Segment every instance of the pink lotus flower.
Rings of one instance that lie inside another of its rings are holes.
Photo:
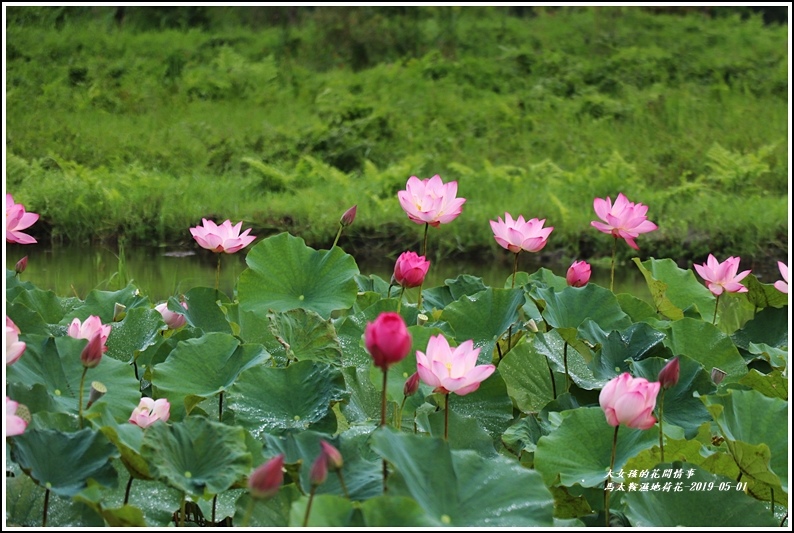
[[[596,215],[605,222],[591,221],[591,225],[604,233],[611,234],[616,238],[623,238],[629,246],[636,250],[640,250],[634,240],[640,234],[656,230],[658,226],[646,218],[648,207],[642,204],[631,202],[620,192],[613,206],[610,196],[605,199],[594,198],[594,208]]]
[[[242,221],[233,226],[230,220],[224,221],[220,226],[216,225],[213,221],[202,218],[202,225],[190,228],[191,233],[200,246],[213,252],[231,254],[236,252],[252,243],[256,237],[248,235],[251,230],[247,228],[241,235]]]
[[[67,330],[67,335],[74,338],[90,340],[97,333],[100,335],[103,352],[107,351],[106,341],[111,331],[111,326],[102,324],[100,317],[91,314],[83,323],[78,318],[74,318]]]
[[[566,280],[569,286],[576,287],[581,287],[587,284],[591,275],[591,267],[586,261],[575,261],[569,268],[566,275]]]
[[[460,215],[465,198],[457,198],[457,181],[443,183],[439,175],[435,175],[431,178],[422,180],[412,175],[407,182],[406,189],[398,192],[398,199],[409,219],[418,224],[428,224],[434,227],[450,222]]]
[[[412,251],[402,252],[395,263],[394,272],[394,277],[397,283],[406,288],[418,287],[422,284],[428,271],[430,264],[424,256],[420,256]]]
[[[788,283],[789,279],[788,270],[788,266],[784,263],[778,260],[778,266],[783,280],[779,280],[774,283],[774,287],[778,289],[780,292],[788,294]]]
[[[477,390],[482,382],[494,372],[496,367],[492,364],[482,365],[475,365],[481,348],[474,348],[472,339],[462,343],[453,350],[443,334],[430,337],[425,355],[422,351],[416,351],[417,363],[417,371],[422,381],[433,388],[435,392],[446,394],[452,392],[462,396]]]
[[[627,427],[646,430],[653,426],[656,422],[653,412],[656,402],[656,398],[661,386],[660,382],[649,382],[644,378],[634,378],[628,373],[624,373],[609,381],[600,392],[599,399],[600,406],[604,411],[608,424],[615,427],[623,423]]]
[[[404,359],[410,350],[412,340],[405,323],[401,316],[394,312],[383,312],[374,321],[367,324],[364,335],[366,348],[372,357],[375,365],[386,371],[391,364],[396,363]]]
[[[262,499],[274,496],[279,490],[283,482],[283,478],[284,454],[279,454],[264,463],[255,469],[248,479],[248,487],[252,497]]]
[[[694,267],[697,272],[707,283],[708,288],[715,296],[719,296],[724,292],[736,292],[741,293],[746,292],[749,290],[739,282],[751,272],[751,270],[746,270],[737,274],[739,266],[740,257],[730,257],[721,263],[710,253],[707,262],[700,265],[695,263]]]
[[[6,421],[5,425],[6,437],[16,436],[22,434],[25,430],[28,424],[26,420],[16,415],[19,404],[6,396]]]
[[[540,220],[536,218],[526,221],[520,215],[515,221],[509,213],[505,213],[505,220],[498,216],[498,221],[490,221],[491,226],[495,239],[500,246],[514,253],[518,253],[522,250],[535,253],[545,247],[549,236],[554,227],[543,228],[546,219]]]
[[[26,348],[26,343],[19,340],[20,330],[10,318],[6,314],[6,324],[5,328],[6,338],[6,366],[10,365],[16,362],[24,352]]]
[[[177,329],[183,326],[186,322],[186,318],[184,314],[174,312],[168,309],[167,302],[164,302],[154,307],[162,316],[164,322],[165,322],[169,329]],[[186,302],[181,302],[182,307],[187,310],[188,307]]]
[[[137,407],[133,411],[128,421],[142,428],[147,428],[155,422],[159,420],[165,422],[170,418],[170,404],[167,399],[162,398],[157,400],[147,397],[142,397]]]
[[[6,239],[8,243],[25,244],[32,244],[37,243],[36,239],[29,235],[21,231],[29,227],[39,219],[39,215],[34,213],[27,212],[22,204],[15,203],[11,194],[6,194]]]
[[[659,373],[657,379],[663,389],[668,389],[674,386],[678,383],[680,374],[680,366],[679,357],[677,355],[666,364]]]

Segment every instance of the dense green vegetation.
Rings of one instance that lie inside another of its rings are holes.
[[[525,12],[497,7],[347,8],[247,8],[198,8],[173,12],[160,8],[47,8],[7,7],[7,191],[42,218],[30,231],[35,237],[79,241],[122,238],[140,244],[192,242],[187,229],[206,217],[243,219],[260,237],[286,229],[316,247],[330,246],[343,210],[358,203],[358,217],[341,242],[350,253],[400,254],[401,247],[417,249],[422,228],[408,221],[395,197],[410,175],[459,180],[459,195],[469,199],[459,219],[431,233],[432,254],[474,254],[497,250],[487,221],[508,212],[546,219],[555,229],[545,252],[561,257],[587,258],[610,254],[613,240],[591,227],[593,198],[626,194],[630,200],[645,203],[659,230],[639,238],[642,256],[672,257],[680,261],[703,260],[708,253],[783,260],[788,251],[788,83],[787,26],[764,24],[759,16],[651,13],[641,8],[570,8]],[[636,254],[625,246],[618,249],[627,256]]]

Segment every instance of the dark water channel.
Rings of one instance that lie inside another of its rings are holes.
[[[155,303],[198,286],[215,287],[217,255],[202,249],[192,250],[128,247],[123,251],[123,262],[115,245],[76,246],[44,245],[40,244],[23,246],[7,244],[5,261],[7,269],[13,270],[16,262],[24,256],[28,255],[28,266],[20,278],[46,290],[52,290],[59,296],[76,296],[82,299],[93,289],[116,290],[131,281]],[[487,286],[502,287],[512,271],[512,255],[505,252],[490,262],[461,261],[449,258],[433,262],[424,286],[428,288],[444,284],[444,280],[464,273],[481,277]],[[633,263],[625,263],[616,271],[615,293],[625,292],[646,300],[650,300],[650,294],[639,271]],[[220,289],[231,296],[237,279],[246,266],[244,250],[236,254],[222,254]],[[394,262],[388,258],[380,261],[356,261],[363,275],[377,274],[387,281],[391,278]],[[604,287],[609,288],[609,266],[607,261],[604,266],[593,265],[592,281]],[[531,254],[520,254],[519,270],[532,273],[540,268],[541,264],[533,264]],[[541,265],[562,277],[570,264],[551,265]]]

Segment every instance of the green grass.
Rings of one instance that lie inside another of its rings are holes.
[[[459,194],[469,199],[460,218],[432,233],[436,255],[476,254],[497,250],[487,221],[505,213],[543,218],[555,229],[545,252],[564,257],[596,257],[611,253],[611,239],[591,228],[593,198],[624,194],[646,205],[659,230],[638,239],[643,254],[689,260],[707,255],[785,256],[788,246],[788,114],[787,27],[763,26],[759,18],[652,15],[639,8],[550,9],[532,18],[509,16],[500,8],[425,8],[400,11],[363,8],[305,10],[296,25],[251,27],[235,21],[236,11],[214,11],[207,29],[145,31],[139,11],[123,29],[112,25],[111,11],[97,10],[53,29],[49,8],[12,7],[7,33],[7,187],[17,200],[43,216],[31,230],[37,237],[81,241],[118,239],[144,244],[191,242],[187,229],[205,218],[244,220],[262,235],[287,229],[316,246],[330,246],[343,210],[358,203],[358,219],[346,232],[355,251],[398,255],[394,243],[415,248],[422,232],[401,211],[395,196],[411,175],[459,180]]]

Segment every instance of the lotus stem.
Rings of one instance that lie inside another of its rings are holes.
[[[219,391],[219,411],[218,416],[219,420],[222,424],[223,404],[223,391]],[[214,526],[216,519],[216,513],[217,499],[218,495],[217,494],[213,497],[212,508],[212,515],[211,519]]]
[[[218,253],[218,259],[216,273],[216,284],[215,282],[216,297],[219,297],[218,293],[219,289],[219,284],[221,265],[221,253]]]
[[[423,249],[422,256],[427,260],[427,248],[428,232],[429,224],[426,222],[425,227],[423,241]],[[424,279],[423,279],[419,286],[419,290],[417,302],[417,310],[421,311],[422,299],[422,291],[423,287]]]
[[[184,493],[183,492],[180,506],[180,510],[179,527],[185,527],[186,500],[186,493]]]
[[[716,325],[717,316],[718,306],[721,294],[716,296],[715,309],[712,325]]]
[[[343,476],[341,469],[337,469],[336,472],[338,477],[345,496],[346,498],[350,499],[350,498]]]
[[[387,378],[387,370],[384,366],[383,375],[382,400],[381,411],[381,427],[386,426],[386,400]],[[383,462],[383,493],[385,494],[387,491],[387,479],[388,471],[386,459],[384,457]]]
[[[550,376],[553,395],[553,399],[557,399],[556,382],[554,377],[554,373],[548,360],[547,358],[546,360],[548,369],[549,369]]]
[[[513,271],[511,288],[514,288],[518,265],[519,252],[514,253],[514,267]],[[508,330],[508,344],[507,351],[508,353],[511,349],[512,325],[512,323]]]
[[[83,407],[84,385],[85,377],[88,369],[89,368],[85,366],[81,377],[79,393],[78,408],[79,428],[82,429],[83,427]]]
[[[123,500],[124,505],[128,504],[129,500],[130,493],[133,480],[134,479],[132,475],[130,475],[129,479],[126,486],[125,493],[124,502]]]
[[[444,441],[448,441],[449,414],[449,391],[445,395],[445,403],[444,426]]]
[[[666,389],[662,388],[661,392],[659,408],[659,441],[661,456],[661,462],[664,462],[664,450],[663,427],[663,405],[665,390]]]
[[[305,515],[303,523],[303,528],[308,526],[309,517],[313,501],[313,499],[316,489],[316,485],[313,485],[311,489]]]
[[[614,280],[615,264],[616,256],[617,240],[617,236],[614,236],[613,245],[612,257],[611,266],[610,291],[614,292]]]
[[[568,371],[568,363],[567,359],[568,351],[568,346],[567,340],[564,344],[564,370],[566,377],[566,391],[570,391],[570,377]]]
[[[342,223],[340,222],[338,231],[337,232],[333,243],[331,249],[332,249],[336,246],[341,234],[344,227]]]
[[[47,518],[48,506],[49,502],[50,490],[46,488],[45,493],[43,508],[43,512],[42,527],[46,527],[47,523]]]
[[[255,499],[249,495],[249,502],[247,506],[246,513],[245,513],[241,527],[245,528],[247,527],[253,512],[254,503]]]
[[[405,287],[401,285],[401,289],[399,294],[398,301],[397,313],[399,314],[401,309],[401,305],[403,297],[403,295]]]
[[[610,491],[606,489],[611,480],[611,474],[614,467],[614,462],[615,460],[618,432],[620,425],[617,425],[615,429],[613,440],[611,457],[609,470],[607,478],[605,482],[604,497],[605,519],[605,524],[608,528],[610,524],[610,512],[609,507]]]

